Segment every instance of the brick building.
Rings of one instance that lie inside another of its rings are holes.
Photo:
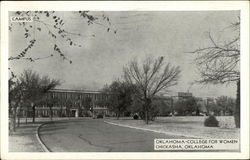
[[[107,100],[109,96],[112,96],[110,94],[106,94],[99,91],[83,90],[79,90],[57,89],[53,89],[48,92],[43,98],[39,104],[37,104],[35,113],[37,118],[38,117],[49,117],[51,112],[52,112],[53,116],[58,117],[77,117],[94,116],[94,117],[99,114],[106,115],[112,115],[112,114],[105,105],[100,105],[99,102],[103,100]],[[28,110],[28,116],[32,115],[32,110]],[[20,115],[25,116],[25,109],[24,109]],[[29,108],[31,107],[26,107]]]

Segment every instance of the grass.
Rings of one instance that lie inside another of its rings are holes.
[[[227,138],[237,139],[239,138],[240,130],[236,128],[235,129],[234,120],[232,116],[223,116],[217,117],[220,127],[205,127],[204,124],[204,120],[208,117],[198,116],[185,116],[179,117],[157,117],[155,121],[149,123],[147,126],[143,120],[134,120],[131,118],[122,118],[119,120],[112,119],[108,119],[107,121],[118,124],[127,126],[136,127],[144,129],[148,129],[163,132],[168,134],[179,135],[184,135],[188,137],[212,138],[219,139],[229,139]]]

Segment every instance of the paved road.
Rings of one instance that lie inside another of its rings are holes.
[[[171,139],[172,138],[187,138],[185,137],[174,136],[147,131],[145,131],[117,126],[105,123],[102,119],[82,119],[78,120],[74,120],[61,122],[56,122],[45,125],[40,129],[40,135],[42,140],[49,149],[54,152],[147,152],[154,151],[154,139],[159,138]]]

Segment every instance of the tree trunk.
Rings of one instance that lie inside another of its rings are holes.
[[[197,105],[196,112],[196,116],[199,116],[200,115],[200,111],[198,106]]]
[[[20,127],[20,110],[17,114],[18,120],[18,127]]]
[[[13,117],[12,122],[13,120],[12,125],[13,126],[11,126],[14,133],[16,130],[16,108],[15,106],[13,111],[13,115],[12,119]]]
[[[93,108],[94,107],[90,107],[92,108],[92,118],[95,118],[95,112]]]
[[[119,120],[120,114],[120,109],[118,109],[117,116],[117,120]]]
[[[145,121],[147,125],[148,123],[148,106],[145,106]]]
[[[66,116],[69,120],[70,119],[69,116],[69,112],[67,108],[66,111]]]
[[[26,115],[25,123],[27,124],[28,112],[28,108],[26,108],[26,113],[25,117]]]
[[[35,113],[36,109],[35,111],[35,105],[33,105],[32,108],[32,118],[33,116],[32,122],[35,123],[35,115],[36,117]]]
[[[50,120],[52,121],[53,114],[52,107],[50,107]]]
[[[61,106],[60,110],[61,108],[60,112],[60,117],[64,117],[61,115],[63,115],[63,111],[62,107],[63,108],[62,104],[59,106]]]
[[[120,114],[118,111],[117,116],[117,120],[119,120]]]
[[[151,99],[147,98],[145,101],[144,107],[145,117],[145,121],[147,125],[149,122],[149,117],[150,119],[149,115],[150,117],[149,112],[152,110],[151,105]]]
[[[241,80],[237,81],[237,88],[236,103],[234,115],[235,122],[236,128],[240,128],[240,81]]]

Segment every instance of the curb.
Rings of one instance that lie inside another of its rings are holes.
[[[41,146],[45,153],[46,152],[51,152],[51,151],[44,143],[41,139],[40,134],[39,136],[39,131],[41,127],[47,124],[51,123],[52,122],[47,122],[45,123],[44,123],[38,126],[36,132],[36,137]]]
[[[52,123],[56,122],[55,121],[51,121],[49,122],[45,122],[39,125],[36,130],[36,137],[39,143],[44,151],[45,152],[52,152],[45,144],[42,140],[39,134],[39,131],[42,126]],[[60,121],[67,121],[72,119],[66,119],[68,120],[63,119],[61,120],[57,120]]]
[[[173,135],[186,137],[191,138],[204,139],[204,137],[194,136],[189,136],[182,134],[180,134],[169,132],[160,131],[149,129],[137,127],[126,125],[114,123],[112,122],[104,121],[105,123],[118,126],[123,127],[125,127],[135,129],[147,131],[151,131],[152,132],[165,134],[169,135]]]

